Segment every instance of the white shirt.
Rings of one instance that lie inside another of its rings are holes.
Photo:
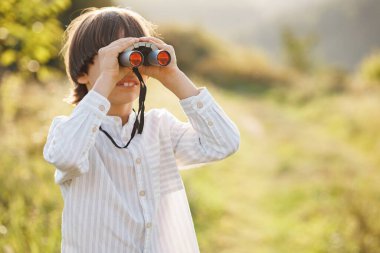
[[[236,125],[232,122],[215,101],[206,88],[200,88],[200,94],[179,101],[190,122],[186,123],[181,122],[165,109],[154,109],[146,113],[143,134],[136,134],[127,149],[120,149],[114,146],[104,133],[99,131],[99,126],[106,130],[120,146],[124,146],[130,138],[136,114],[131,112],[128,122],[123,126],[120,117],[107,115],[110,105],[108,99],[92,90],[79,102],[70,116],[56,116],[51,125],[43,153],[46,160],[55,166],[55,182],[60,185],[64,203],[62,218],[62,238],[61,249],[63,253],[192,253],[199,252],[197,240],[186,194],[179,170],[188,166],[205,163],[222,159],[234,153],[239,147],[240,135]]]

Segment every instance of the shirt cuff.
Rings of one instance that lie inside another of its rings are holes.
[[[106,115],[109,110],[111,105],[108,99],[94,90],[90,90],[78,104],[76,108],[78,110],[80,110],[80,108],[84,108],[88,109],[93,112],[98,116],[102,118]]]
[[[203,87],[199,88],[200,93],[197,95],[186,98],[179,101],[185,113],[196,113],[196,112],[200,113],[205,110],[212,105],[214,100],[213,98],[206,87]]]

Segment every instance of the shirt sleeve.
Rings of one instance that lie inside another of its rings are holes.
[[[229,156],[238,150],[240,143],[240,134],[237,127],[217,103],[206,88],[199,88],[200,92],[198,95],[187,98],[179,101],[182,107],[189,120],[187,123],[182,122],[170,114],[170,134],[175,156],[180,169],[184,169],[205,163],[220,160]]]
[[[88,156],[90,148],[94,145],[96,136],[99,131],[99,126],[106,115],[110,107],[110,103],[107,98],[92,90],[90,90],[87,94],[77,105],[70,116],[61,116],[55,117],[51,125],[43,152],[44,159],[56,167],[55,179],[56,183],[62,183],[75,177],[87,172],[89,169],[89,161]]]

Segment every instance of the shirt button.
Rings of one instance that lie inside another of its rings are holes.
[[[140,197],[141,196],[145,196],[145,190],[144,192],[143,190],[139,192]]]
[[[151,228],[152,224],[153,223],[149,222],[146,224],[146,228]]]
[[[100,111],[104,111],[105,109],[104,105],[99,105],[99,107],[98,107]]]
[[[203,103],[201,102],[197,102],[197,108],[200,109],[203,107]]]
[[[209,122],[208,120],[208,125],[211,126],[213,126],[213,122],[210,120]]]
[[[96,132],[97,128],[95,125],[92,129],[92,132]]]
[[[136,159],[136,164],[140,164],[141,163],[141,159],[139,158]]]

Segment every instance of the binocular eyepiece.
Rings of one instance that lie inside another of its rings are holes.
[[[145,42],[138,42],[140,43],[135,43],[132,47],[128,48],[123,52],[119,54],[118,60],[120,65],[124,67],[139,67],[140,65],[149,66],[166,66],[171,62],[171,57],[168,51],[163,50],[159,50],[154,44]]]

